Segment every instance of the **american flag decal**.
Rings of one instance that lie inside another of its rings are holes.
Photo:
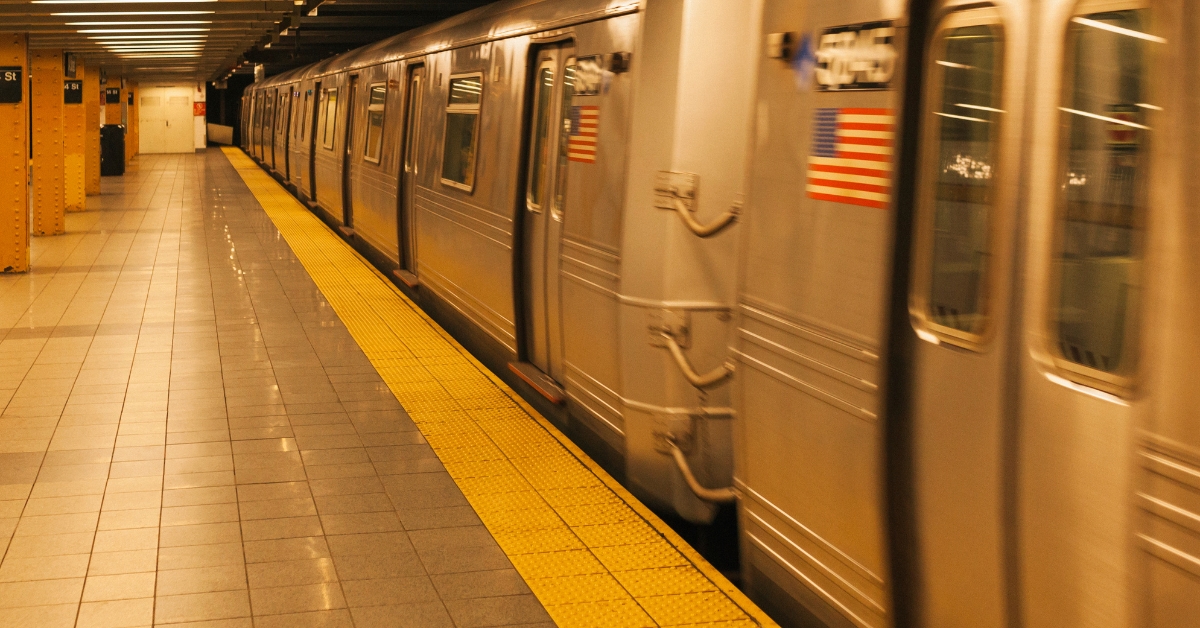
[[[568,146],[568,158],[572,161],[587,163],[595,163],[596,159],[599,119],[599,106],[572,106],[570,112],[570,128]]]
[[[889,207],[891,180],[891,161],[894,139],[894,115],[891,109],[861,108],[818,108],[815,113],[813,145],[808,168],[807,193],[810,198],[882,209]]]

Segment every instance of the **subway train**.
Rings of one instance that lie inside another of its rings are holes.
[[[654,509],[701,525],[736,507],[742,588],[784,625],[935,628],[1200,627],[1200,213],[1186,209],[1200,196],[1200,169],[1184,149],[1200,146],[1198,74],[1200,4],[1189,0],[862,0],[507,0],[252,84],[243,98],[242,147],[564,428]]]

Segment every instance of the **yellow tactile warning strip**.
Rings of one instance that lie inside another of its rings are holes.
[[[727,627],[776,626],[769,618],[667,526],[473,357],[369,264],[239,150],[226,148],[225,153],[371,362],[420,429],[478,515],[559,626],[696,626]]]

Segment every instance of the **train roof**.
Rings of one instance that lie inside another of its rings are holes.
[[[309,65],[287,71],[251,85],[251,89],[287,84],[310,78],[482,43],[530,34],[637,11],[643,0],[502,0],[432,24],[408,31]]]

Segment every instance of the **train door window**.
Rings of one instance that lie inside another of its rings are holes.
[[[527,204],[531,210],[540,210],[545,186],[543,176],[549,156],[549,140],[557,60],[547,58],[539,67],[536,75],[535,92],[535,105],[532,141],[528,179]]]
[[[306,90],[304,97],[304,115],[303,119],[299,121],[300,129],[300,139],[303,140],[307,138],[307,129],[309,125],[309,121],[312,120],[312,102],[313,90]]]
[[[970,347],[979,346],[988,324],[988,305],[998,172],[999,139],[1003,118],[1002,102],[1004,34],[995,9],[982,9],[951,14],[936,32],[928,65],[929,89],[925,101],[925,133],[919,180],[920,241],[924,259],[917,286],[924,326],[946,341]],[[890,141],[890,133],[863,129],[854,132],[865,137],[885,136]]]
[[[482,74],[451,76],[449,87],[449,99],[447,108],[442,169],[442,183],[471,192],[474,183],[478,122],[482,97]]]
[[[367,111],[368,119],[366,144],[364,158],[369,161],[379,163],[382,150],[383,136],[383,127],[385,118],[386,90],[386,83],[370,84]]]
[[[326,95],[324,106],[324,119],[322,125],[322,146],[326,149],[332,150],[334,146],[337,108],[338,94],[338,88],[331,88],[325,91]]]
[[[1147,206],[1151,132],[1157,108],[1149,84],[1151,59],[1166,40],[1150,33],[1150,12],[1145,9],[1113,10],[1107,5],[1102,12],[1076,14],[1068,24],[1064,54],[1064,81],[1061,92],[1057,211],[1051,329],[1057,345],[1059,365],[1088,384],[1117,392],[1127,388],[1132,371],[1132,345],[1135,335],[1143,228]]]

